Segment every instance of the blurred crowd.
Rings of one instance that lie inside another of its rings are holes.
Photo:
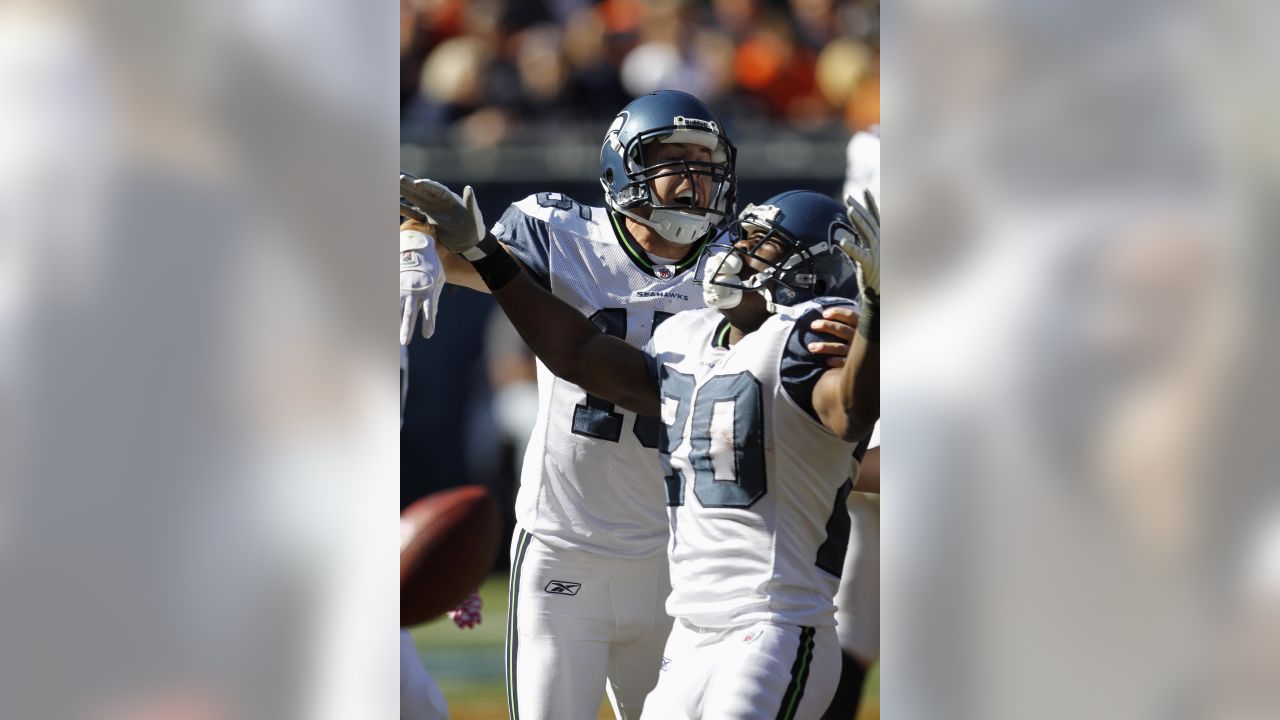
[[[548,128],[594,134],[632,98],[658,88],[682,89],[702,98],[734,128],[785,123],[793,128],[848,133],[879,121],[879,0],[434,0],[401,0],[401,116],[404,141],[476,148],[524,137],[543,138]]]

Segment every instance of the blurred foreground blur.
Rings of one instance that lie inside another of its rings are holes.
[[[899,292],[885,313],[883,561],[883,712],[893,718],[1259,718],[1280,716],[1280,491],[1270,453],[1276,387],[1263,370],[1275,334],[1266,314],[1273,292],[1262,273],[1275,253],[1262,228],[1276,206],[1276,50],[1261,28],[1276,28],[1277,7],[1268,3],[1043,3],[997,0],[960,4],[911,1],[886,6],[883,21],[886,286]]]
[[[395,12],[378,5],[127,0],[120,2],[0,3],[0,694],[5,718],[392,718],[396,711],[396,398],[390,255],[370,244],[385,222],[396,156]]]

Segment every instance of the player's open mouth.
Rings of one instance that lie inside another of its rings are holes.
[[[673,200],[672,204],[685,206],[691,208],[695,206],[695,193],[691,190],[685,190],[677,195]]]

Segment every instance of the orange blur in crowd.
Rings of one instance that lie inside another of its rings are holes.
[[[453,138],[472,145],[502,143],[524,124],[579,122],[586,126],[608,118],[630,98],[666,86],[697,94],[723,117],[783,122],[802,129],[860,130],[879,122],[878,5],[864,0],[791,0],[784,9],[753,0],[713,0],[709,4],[680,0],[611,0],[560,12],[554,3],[525,3],[512,0],[401,0],[401,38],[402,118],[406,123],[461,130]]]

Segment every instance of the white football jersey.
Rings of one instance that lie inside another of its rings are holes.
[[[549,545],[630,558],[646,557],[663,551],[668,532],[663,497],[663,467],[657,450],[662,423],[656,418],[639,418],[555,376],[538,361],[539,414],[524,460],[515,513],[520,526]],[[655,328],[675,313],[702,305],[700,288],[693,283],[704,241],[691,247],[685,259],[673,265],[656,265],[625,230],[622,220],[603,207],[586,207],[558,193],[540,193],[512,205],[493,228],[493,234],[507,246],[542,286],[586,315],[602,331],[641,348],[650,340]]]
[[[808,353],[806,345],[817,336],[808,326],[826,305],[850,302],[827,297],[780,312],[731,348],[726,346],[729,324],[718,311],[709,309],[681,314],[662,326],[650,347],[661,386],[665,457],[669,464],[668,491],[672,591],[667,604],[668,613],[703,628],[730,628],[766,620],[809,626],[834,625],[834,601],[851,527],[846,502],[864,444],[843,441],[819,422],[812,406],[812,388],[827,367],[823,358]]]

